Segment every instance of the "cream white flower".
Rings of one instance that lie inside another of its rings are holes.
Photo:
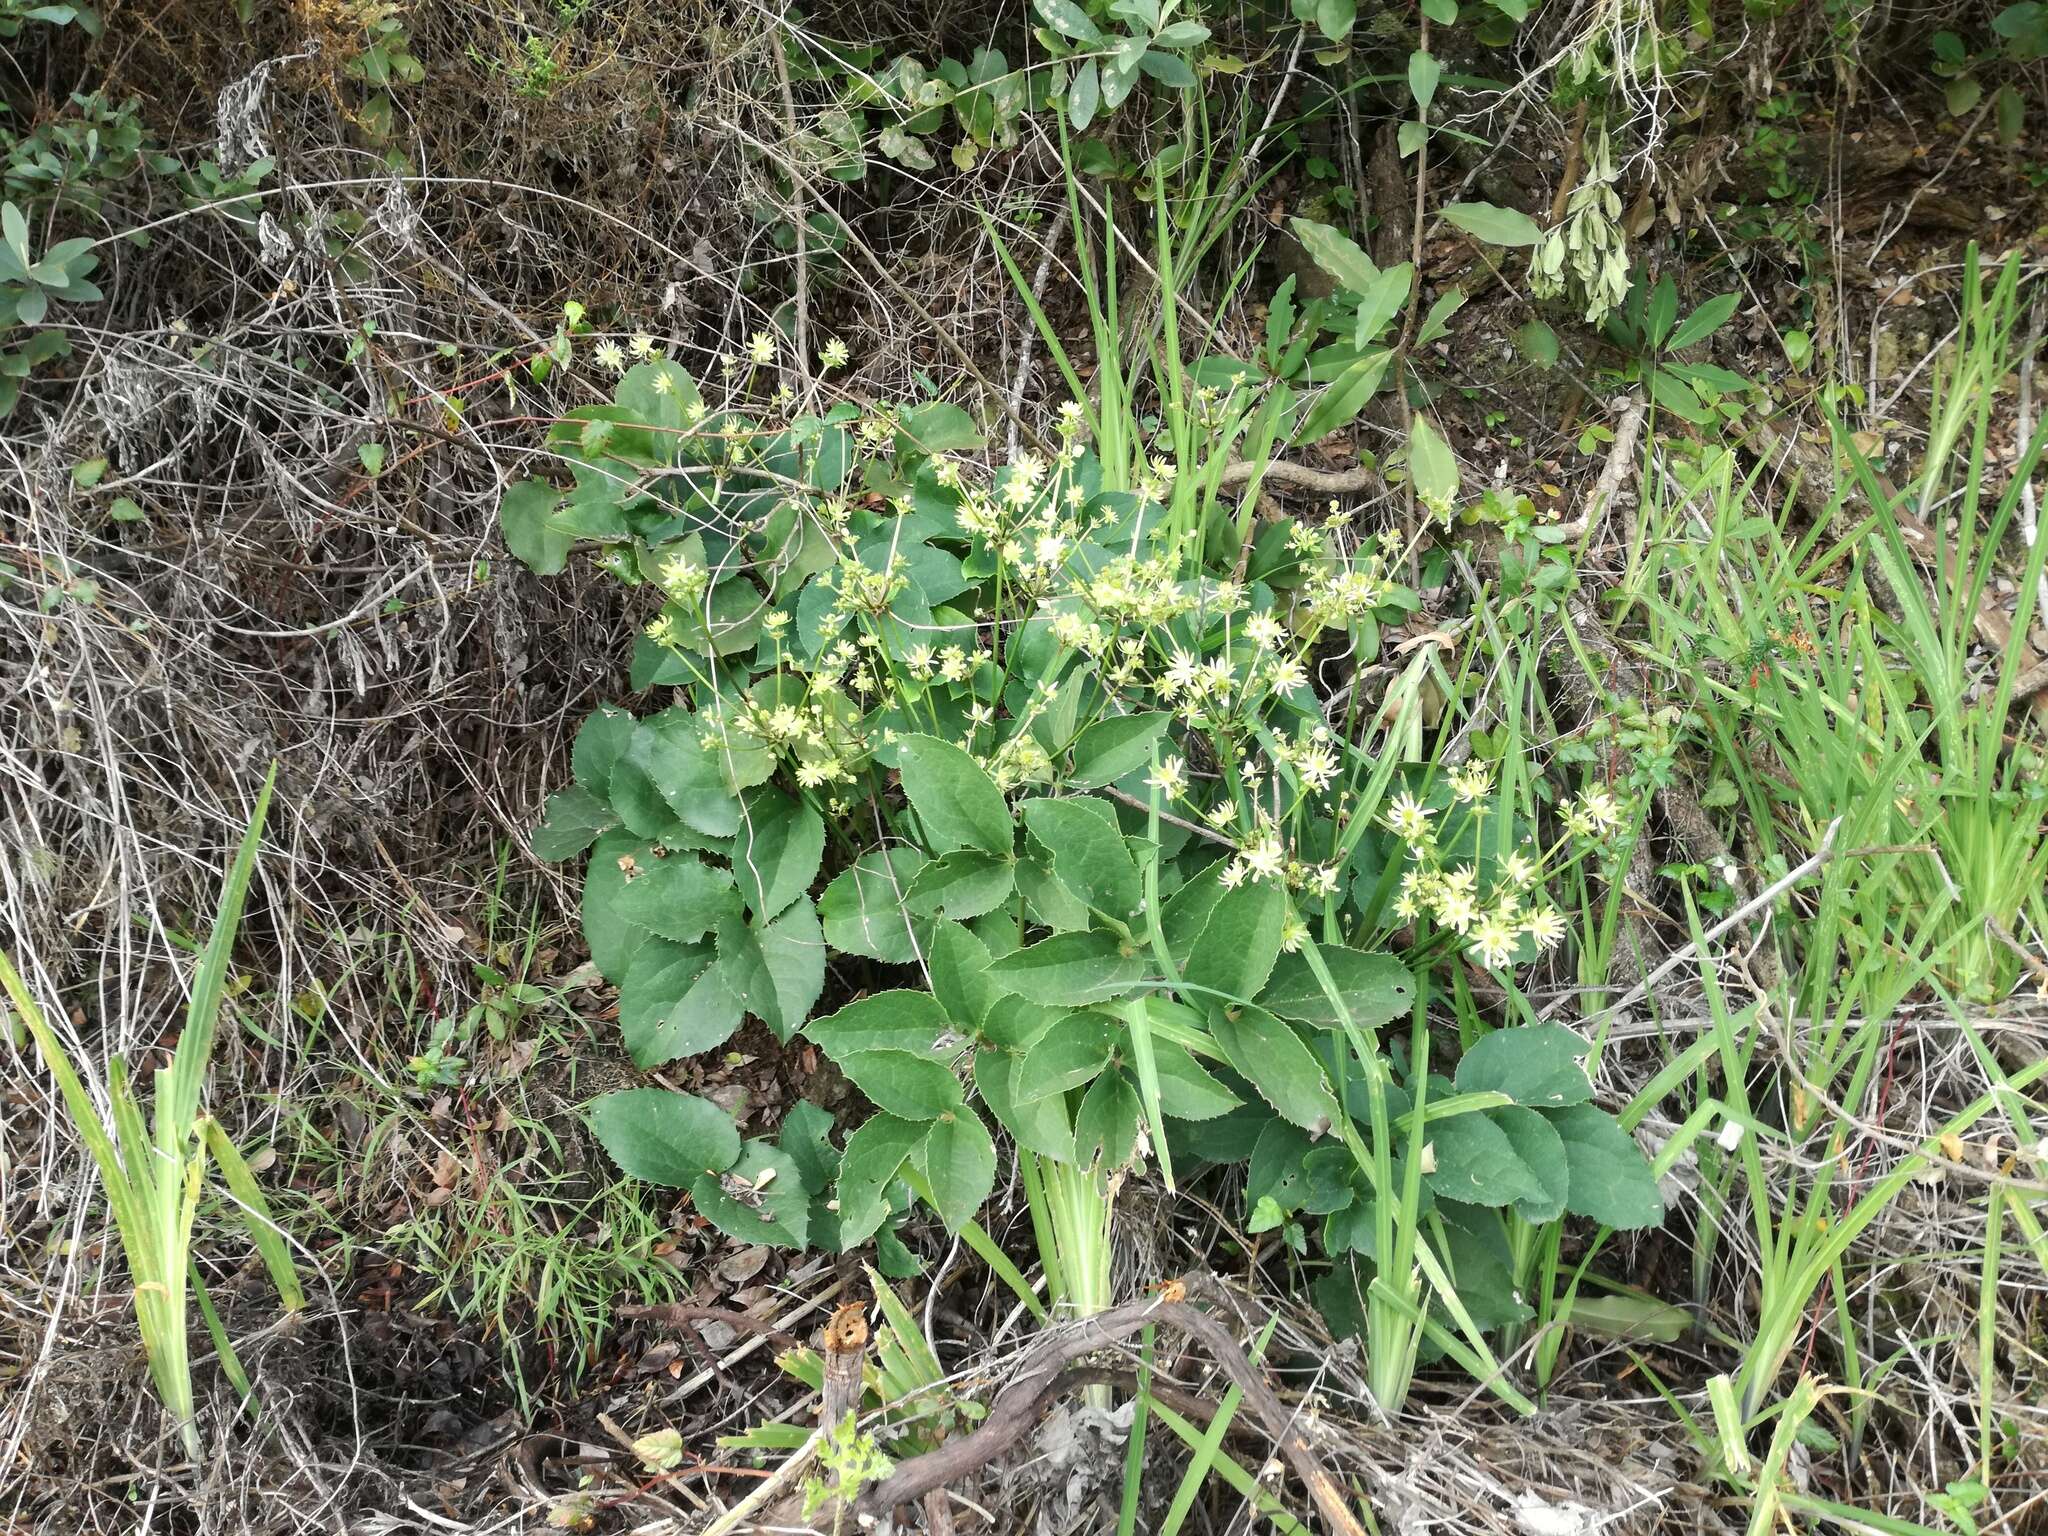
[[[1157,790],[1168,799],[1180,799],[1186,794],[1187,786],[1184,760],[1178,756],[1169,756],[1161,761],[1148,777],[1146,783]]]
[[[616,341],[606,340],[598,343],[594,351],[595,361],[601,366],[614,372],[623,372],[626,366],[625,352]]]
[[[833,337],[826,342],[819,354],[821,364],[828,369],[836,369],[846,366],[851,355],[847,346],[841,338]]]
[[[1396,796],[1385,817],[1386,826],[1405,841],[1414,844],[1425,842],[1431,836],[1430,818],[1431,814],[1412,793],[1404,791]]]
[[[757,365],[767,365],[774,361],[776,353],[776,345],[774,337],[766,332],[756,332],[751,335],[748,344],[748,354],[750,361]]]

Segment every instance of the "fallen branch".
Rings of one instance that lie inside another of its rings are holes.
[[[1636,449],[1646,417],[1646,403],[1641,396],[1619,398],[1613,405],[1621,413],[1616,423],[1610,452],[1592,491],[1583,503],[1577,517],[1554,530],[1568,540],[1575,541],[1596,530],[1618,498],[1623,495],[1626,482],[1635,468]]]
[[[1152,1324],[1175,1329],[1200,1342],[1223,1369],[1304,1484],[1330,1530],[1342,1536],[1364,1536],[1364,1528],[1347,1505],[1336,1479],[1321,1465],[1295,1419],[1221,1322],[1187,1303],[1162,1297],[1210,1287],[1208,1277],[1190,1276],[1168,1286],[1162,1295],[1114,1308],[1049,1335],[1030,1352],[1016,1378],[992,1401],[984,1424],[972,1434],[898,1465],[889,1477],[865,1492],[855,1506],[857,1516],[878,1518],[984,1466],[1010,1450],[1030,1432],[1046,1404],[1084,1380],[1066,1369],[1070,1361],[1106,1348]]]
[[[1219,477],[1219,489],[1235,489],[1257,479],[1330,495],[1348,494],[1380,486],[1381,478],[1378,469],[1362,465],[1340,470],[1325,470],[1284,460],[1253,461],[1236,460],[1226,466]]]

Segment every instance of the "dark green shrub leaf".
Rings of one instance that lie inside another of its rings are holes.
[[[1027,829],[1052,858],[1052,874],[1078,901],[1121,922],[1127,921],[1143,902],[1143,890],[1137,868],[1112,815],[1101,814],[1108,808],[1104,802],[1069,799],[1035,799],[1022,808]]]
[[[1515,1105],[1484,1111],[1485,1116],[1505,1134],[1515,1153],[1542,1188],[1541,1196],[1527,1196],[1515,1201],[1516,1213],[1526,1221],[1539,1224],[1555,1220],[1563,1213],[1569,1196],[1569,1168],[1562,1140],[1546,1118],[1534,1110]]]
[[[1141,1123],[1141,1103],[1133,1084],[1120,1072],[1106,1072],[1097,1077],[1085,1093],[1075,1116],[1075,1161],[1085,1167],[1100,1158],[1105,1168],[1116,1169],[1131,1161]]]
[[[1391,955],[1364,952],[1326,944],[1319,951],[1353,1024],[1362,1029],[1374,1029],[1410,1011],[1414,996],[1414,979],[1407,967]],[[1301,954],[1281,955],[1257,1003],[1281,1017],[1330,1028],[1340,1025],[1339,1015]]]
[[[572,748],[572,767],[576,781],[600,799],[609,799],[613,769],[629,750],[638,724],[629,711],[608,704],[587,718],[579,729]]]
[[[1161,1114],[1174,1119],[1197,1122],[1218,1118],[1239,1107],[1243,1101],[1208,1071],[1183,1046],[1164,1040],[1154,1040],[1153,1045],[1154,1062],[1158,1077]]]
[[[706,864],[691,854],[677,853],[647,862],[627,884],[618,901],[618,912],[630,922],[679,944],[694,943],[740,912],[739,898],[728,871]]]
[[[1105,932],[1092,930],[1055,935],[997,960],[989,967],[990,976],[1028,1001],[1075,1006],[1123,996],[1145,973],[1141,957],[1125,953],[1118,938]]]
[[[1216,1008],[1210,1012],[1210,1032],[1227,1059],[1273,1109],[1294,1124],[1319,1135],[1329,1130],[1339,1109],[1322,1065],[1290,1026],[1262,1007],[1247,1006],[1233,1009]]]
[[[655,849],[629,831],[615,830],[602,835],[593,848],[587,868],[582,901],[583,932],[588,950],[601,973],[615,984],[622,980],[634,955],[652,938],[648,930],[626,917],[619,907],[629,886],[625,865],[636,869],[657,862]]]
[[[1523,1201],[1541,1202],[1547,1195],[1543,1182],[1522,1162],[1507,1134],[1481,1113],[1467,1113],[1432,1122],[1427,1133],[1434,1152],[1435,1170],[1425,1175],[1432,1189],[1442,1198],[1485,1207],[1497,1207]]]
[[[1014,860],[974,849],[955,850],[925,864],[904,893],[907,907],[918,917],[941,917],[963,921],[989,913],[1005,903],[1015,890],[1016,873]]]
[[[1004,995],[1004,989],[986,974],[991,957],[986,945],[970,930],[955,921],[936,924],[925,952],[932,993],[954,1030],[968,1034],[978,1033],[996,1000]]]
[[[1517,210],[1486,203],[1463,202],[1446,205],[1441,215],[1456,227],[1482,242],[1503,247],[1524,247],[1536,245],[1543,238],[1543,229],[1530,216]]]
[[[952,1027],[938,1001],[929,993],[900,989],[873,994],[849,1004],[829,1016],[811,1021],[802,1032],[836,1062],[863,1051],[892,1050],[922,1053]]]
[[[1728,293],[1706,301],[1690,314],[1670,337],[1669,350],[1680,350],[1708,337],[1725,324],[1739,306],[1740,296],[1735,293]]]
[[[1014,846],[1013,824],[1003,795],[986,772],[963,748],[930,735],[907,735],[898,742],[903,788],[926,833],[930,850],[937,851],[970,846],[1007,858]]]
[[[1100,1014],[1076,1012],[1058,1021],[1027,1051],[1009,1082],[1015,1103],[1026,1103],[1063,1092],[1094,1079],[1110,1061],[1114,1042],[1111,1026]]]
[[[555,575],[563,569],[576,536],[556,529],[549,523],[562,494],[545,481],[530,479],[510,485],[500,501],[499,516],[501,532],[509,552],[538,575]]]
[[[1067,782],[1080,789],[1103,789],[1151,763],[1153,745],[1163,738],[1172,720],[1169,714],[1157,712],[1144,714],[1119,716],[1098,720],[1082,730],[1071,749],[1074,766]]]
[[[902,847],[865,854],[829,884],[817,904],[826,939],[832,948],[895,964],[910,964],[917,955],[900,897],[926,862],[925,855],[912,848]]]
[[[692,1202],[703,1215],[728,1236],[747,1243],[801,1249],[807,1240],[810,1197],[804,1188],[801,1170],[791,1156],[765,1140],[748,1140],[737,1164],[726,1172],[701,1174],[691,1185]]]
[[[982,447],[986,440],[967,413],[959,407],[946,402],[932,401],[908,408],[900,414],[901,434],[919,451],[929,455],[971,451]]]
[[[825,837],[822,819],[811,806],[795,800],[768,786],[752,789],[743,801],[743,812],[733,854],[733,873],[740,891],[757,922],[772,919],[808,890],[819,870]]]
[[[657,938],[649,941],[634,957],[619,987],[619,1021],[626,1045],[636,1064],[645,1068],[723,1045],[743,1020],[745,1008],[711,945],[681,945]]]
[[[1499,1092],[1521,1105],[1546,1108],[1571,1106],[1590,1100],[1593,1088],[1580,1061],[1591,1051],[1585,1039],[1557,1024],[1535,1024],[1498,1029],[1474,1042],[1459,1061],[1454,1081],[1459,1093]]]
[[[1281,936],[1288,912],[1287,898],[1276,881],[1253,881],[1221,892],[1183,968],[1185,981],[1243,1002],[1253,998],[1266,986],[1281,952]]]
[[[929,1126],[881,1113],[872,1117],[849,1134],[841,1158],[837,1190],[839,1223],[842,1252],[857,1246],[874,1233],[889,1216],[886,1188],[897,1176],[907,1158],[922,1143]]]
[[[993,1189],[997,1160],[992,1140],[978,1116],[964,1106],[931,1124],[917,1156],[933,1198],[934,1207],[949,1231],[955,1231],[975,1216]]]
[[[812,902],[802,900],[768,924],[728,920],[718,931],[718,959],[731,987],[747,1011],[767,1024],[780,1041],[787,1042],[804,1022],[824,988],[826,945]]]
[[[1562,1140],[1569,1169],[1568,1209],[1618,1230],[1633,1230],[1659,1225],[1665,1212],[1654,1176],[1632,1137],[1610,1116],[1589,1103],[1543,1112]]]
[[[1051,1094],[1019,1103],[1014,1097],[1012,1087],[1021,1060],[1000,1049],[983,1049],[975,1055],[973,1069],[975,1085],[983,1101],[1022,1148],[1064,1162],[1072,1162],[1074,1149],[1073,1134],[1063,1094]]]
[[[551,795],[545,805],[542,821],[533,830],[531,841],[536,856],[547,861],[566,859],[588,848],[602,834],[617,825],[617,817],[603,801],[579,784]]]
[[[702,1173],[727,1170],[741,1154],[740,1136],[729,1115],[706,1099],[665,1089],[649,1087],[622,1090],[602,1095],[591,1103],[588,1114],[592,1132],[619,1167],[630,1176],[671,1188],[688,1188]]]
[[[961,1107],[964,1101],[960,1083],[947,1064],[926,1053],[897,1049],[859,1051],[836,1059],[841,1070],[876,1107],[906,1120],[930,1121]]]

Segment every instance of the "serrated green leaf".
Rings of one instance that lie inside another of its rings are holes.
[[[833,879],[818,901],[818,912],[831,948],[895,964],[910,964],[917,956],[901,896],[926,862],[925,856],[914,848],[901,847],[866,854]]]
[[[608,704],[587,717],[579,729],[572,748],[572,768],[576,782],[601,799],[609,799],[612,774],[616,765],[630,749],[637,723],[631,713]]]
[[[926,1052],[951,1026],[937,999],[928,993],[900,989],[871,994],[805,1026],[803,1033],[836,1062],[859,1052],[882,1050]]]
[[[837,1188],[841,1251],[851,1250],[873,1235],[889,1215],[885,1192],[914,1150],[921,1144],[929,1128],[925,1123],[904,1120],[879,1112],[849,1134],[842,1153]]]
[[[719,929],[718,954],[726,978],[747,1011],[763,1021],[781,1041],[787,1042],[804,1022],[824,989],[826,946],[813,904],[803,899],[770,922],[729,920]]]
[[[988,1132],[977,1115],[963,1106],[933,1123],[916,1155],[936,1210],[948,1231],[955,1231],[974,1218],[993,1190],[996,1167],[995,1149]]]
[[[629,885],[625,865],[636,869],[656,861],[653,847],[627,830],[616,829],[601,836],[593,847],[587,867],[581,908],[583,933],[587,948],[601,973],[615,984],[622,980],[635,953],[653,938],[649,931],[625,917],[619,907]]]
[[[618,825],[618,819],[607,804],[580,785],[574,785],[549,797],[544,808],[542,820],[533,830],[531,841],[535,856],[550,862],[572,857],[589,847],[604,833]]]
[[[500,530],[508,552],[540,576],[557,574],[563,569],[576,536],[556,529],[549,522],[561,499],[561,493],[544,481],[529,479],[513,483],[505,492],[499,504]]]
[[[1057,1022],[1025,1054],[1009,1084],[1014,1101],[1020,1104],[1064,1092],[1094,1079],[1106,1066],[1114,1050],[1114,1038],[1108,1021],[1095,1013],[1073,1013]]]
[[[1319,950],[1353,1023],[1361,1029],[1372,1029],[1411,1011],[1414,995],[1414,975],[1396,957],[1324,944]],[[1256,1002],[1280,1017],[1323,1027],[1337,1027],[1341,1020],[1303,956],[1283,954],[1275,965],[1272,976]]]
[[[1334,1123],[1339,1108],[1320,1061],[1289,1025],[1262,1007],[1217,1008],[1210,1010],[1210,1033],[1228,1061],[1281,1117],[1319,1136]]]
[[[1000,1049],[984,1049],[976,1053],[973,1069],[975,1085],[984,1103],[1022,1148],[1064,1162],[1072,1162],[1074,1148],[1072,1130],[1063,1095],[1051,1094],[1020,1102],[1015,1099],[1012,1086],[1021,1060]]]
[[[738,833],[741,823],[740,796],[723,763],[720,749],[706,745],[705,736],[716,731],[715,722],[701,720],[689,711],[677,706],[641,721],[625,756],[613,772],[615,808],[627,812],[616,800],[622,770],[630,765],[644,773],[662,799],[687,826],[709,837],[726,838]]]
[[[1075,1005],[1103,1001],[1124,995],[1146,973],[1143,958],[1125,953],[1120,940],[1104,931],[1088,930],[1056,935],[996,960],[989,969],[990,976],[1027,1001],[1064,1005]]]
[[[1632,1137],[1607,1114],[1589,1103],[1541,1112],[1563,1141],[1569,1173],[1567,1209],[1618,1230],[1635,1230],[1659,1225],[1665,1212],[1654,1176]]]
[[[618,903],[619,912],[629,921],[675,943],[690,945],[715,930],[724,919],[738,916],[741,905],[730,874],[688,854],[678,853],[645,864],[628,884]]]
[[[1239,1107],[1243,1101],[1204,1067],[1182,1046],[1166,1040],[1154,1040],[1153,1045],[1154,1066],[1158,1077],[1160,1111],[1171,1119],[1197,1122],[1218,1118]]]
[[[723,1172],[740,1157],[741,1138],[729,1115],[706,1099],[666,1089],[648,1087],[620,1090],[602,1095],[591,1103],[587,1116],[593,1133],[617,1165],[630,1176],[671,1188],[687,1188],[706,1171]]]
[[[928,849],[936,852],[971,846],[995,855],[1008,856],[1014,848],[1013,825],[1005,798],[984,769],[961,747],[930,735],[914,734],[900,738],[898,748],[903,789],[926,832]]]
[[[1243,1002],[1256,998],[1266,985],[1281,951],[1281,938],[1288,912],[1287,898],[1276,881],[1252,881],[1222,892],[1182,968],[1185,981]]]
[[[1533,1024],[1498,1029],[1478,1039],[1464,1053],[1455,1072],[1455,1085],[1460,1093],[1500,1092],[1518,1104],[1541,1108],[1562,1107],[1587,1102],[1593,1089],[1581,1062],[1591,1049],[1583,1038],[1559,1024]]]
[[[1002,987],[986,974],[992,955],[981,939],[958,922],[942,922],[936,925],[927,946],[926,963],[931,983],[931,993],[954,1029],[963,1034],[977,1034],[995,1002],[1005,994]]]
[[[1116,1169],[1131,1161],[1141,1123],[1142,1107],[1135,1087],[1122,1072],[1106,1072],[1097,1077],[1084,1094],[1075,1115],[1075,1159],[1083,1167],[1100,1159],[1106,1168]]]
[[[1024,804],[1024,821],[1031,834],[1052,858],[1052,874],[1078,901],[1121,922],[1127,922],[1143,902],[1143,890],[1138,871],[1112,817],[1106,818],[1093,808],[1101,803],[1067,799],[1035,799]]]
[[[965,921],[994,911],[1008,900],[1016,888],[1015,860],[974,849],[959,849],[945,854],[923,866],[905,891],[905,903],[914,915]]]
[[[747,1141],[737,1164],[726,1172],[701,1174],[691,1185],[692,1203],[713,1225],[730,1237],[752,1244],[799,1249],[807,1243],[810,1200],[796,1162],[785,1152],[765,1140]]]
[[[1151,763],[1152,745],[1163,738],[1171,723],[1171,715],[1161,712],[1111,717],[1095,721],[1080,732],[1072,747],[1073,770],[1067,781],[1075,787],[1085,789],[1106,788]]]
[[[822,819],[813,808],[770,787],[761,785],[744,796],[740,829],[736,835],[732,864],[734,876],[742,896],[757,921],[772,919],[808,890],[821,864],[825,833]]]
[[[902,1119],[930,1121],[959,1107],[964,1103],[960,1083],[948,1065],[929,1054],[929,1047],[921,1051],[886,1049],[860,1051],[835,1058],[843,1073],[879,1108]]]
[[[636,953],[619,987],[619,1020],[623,1038],[636,1065],[647,1068],[723,1045],[742,1022],[745,1008],[711,945],[680,945],[656,937]]]

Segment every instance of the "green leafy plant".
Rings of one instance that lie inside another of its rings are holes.
[[[229,959],[252,872],[275,775],[271,770],[224,884],[211,935],[199,957],[182,1032],[168,1066],[156,1071],[152,1129],[120,1058],[109,1063],[103,1113],[8,958],[0,952],[0,984],[57,1084],[74,1127],[94,1159],[132,1279],[137,1319],[152,1380],[191,1457],[202,1453],[194,1412],[187,1300],[197,1297],[224,1368],[246,1403],[252,1388],[208,1298],[192,1255],[192,1237],[210,1156],[215,1163],[288,1312],[301,1310],[306,1302],[286,1238],[273,1221],[253,1173],[224,1129],[200,1107],[226,987]]]
[[[90,239],[81,237],[58,242],[36,257],[26,216],[20,206],[11,201],[0,203],[0,415],[12,411],[23,381],[37,364],[69,354],[69,341],[62,327],[43,327],[52,303],[96,303],[104,295],[88,276],[99,265]]]

